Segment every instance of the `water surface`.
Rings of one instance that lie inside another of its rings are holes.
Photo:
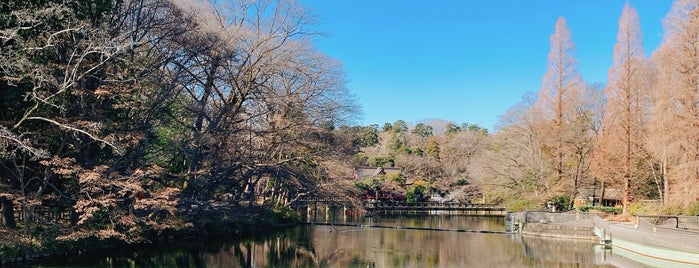
[[[158,244],[103,254],[90,253],[72,257],[56,258],[35,265],[35,267],[236,267],[611,267],[612,253],[591,241],[570,241],[502,234],[362,227],[358,225],[348,226],[307,224],[267,233],[260,233],[250,237],[233,237],[223,241],[204,241]],[[489,217],[446,215],[400,216],[369,217],[358,219],[357,223],[366,225],[399,226],[498,231],[504,231],[503,217]],[[627,259],[622,259],[626,267],[644,267]]]

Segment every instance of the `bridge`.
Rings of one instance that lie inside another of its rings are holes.
[[[370,212],[383,214],[404,213],[439,213],[456,214],[479,215],[496,215],[501,216],[506,214],[506,211],[504,207],[499,207],[493,204],[454,203],[424,202],[407,203],[405,202],[365,202],[365,209]]]
[[[343,197],[309,197],[297,201],[295,208],[300,211],[303,209],[310,215],[312,211],[316,211],[323,207],[327,215],[332,208],[340,208],[350,211],[357,211],[358,206],[371,214],[421,214],[419,213],[442,214],[475,215],[485,215],[502,216],[506,215],[506,211],[504,207],[500,207],[494,204],[447,202],[443,203],[439,202],[411,202],[366,200],[362,202],[356,202],[360,200]]]

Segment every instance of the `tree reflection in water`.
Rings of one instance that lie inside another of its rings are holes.
[[[50,267],[51,265],[105,267],[371,267],[549,267],[604,267],[595,265],[593,243],[571,243],[529,238],[524,239],[514,235],[453,232],[374,228],[363,228],[352,226],[301,225],[283,230],[246,238],[234,238],[227,242],[206,241],[148,246],[121,252],[104,254],[85,254],[44,263],[40,267]],[[457,228],[462,224],[492,228],[494,224],[481,221],[496,221],[501,219],[477,218],[462,218],[453,216],[440,219],[425,217],[423,222],[416,222],[417,216],[406,222],[412,225],[426,225],[443,224]],[[383,223],[393,222],[400,223],[398,219],[386,219]]]

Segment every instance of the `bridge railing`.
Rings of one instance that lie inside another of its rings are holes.
[[[427,209],[492,209],[502,209],[493,204],[484,204],[462,203],[449,203],[427,202],[394,203],[388,202],[377,202],[375,203],[369,203],[368,206],[369,207],[380,209],[384,208],[388,209],[393,208],[404,208]]]

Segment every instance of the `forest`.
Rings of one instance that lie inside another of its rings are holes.
[[[398,189],[409,196],[457,192],[462,201],[502,204],[512,210],[539,209],[549,200],[573,200],[584,188],[620,189],[623,213],[699,214],[699,0],[676,0],[664,21],[665,35],[662,45],[647,58],[643,47],[638,15],[628,3],[620,13],[617,38],[607,84],[587,84],[579,74],[572,35],[563,17],[554,24],[547,69],[539,92],[523,96],[522,102],[504,113],[496,129],[490,131],[475,124],[433,121],[411,125],[401,120],[379,125],[357,126],[362,109],[348,86],[343,64],[315,48],[314,40],[323,36],[312,10],[290,0],[220,1],[159,0],[9,0],[0,4],[0,172],[1,234],[20,237],[37,248],[46,237],[59,241],[116,240],[131,243],[146,242],[152,234],[192,227],[192,217],[201,218],[200,210],[221,205],[249,210],[260,206],[282,212],[303,198],[329,196],[357,197],[366,187]],[[354,166],[400,167],[401,176],[367,181],[352,181]],[[0,256],[7,246],[0,241]]]

